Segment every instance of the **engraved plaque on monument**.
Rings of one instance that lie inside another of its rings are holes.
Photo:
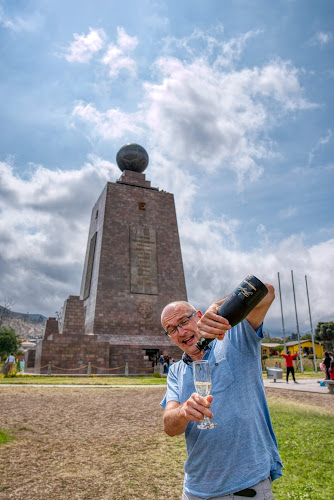
[[[141,226],[130,228],[130,267],[131,293],[157,295],[158,293],[157,257],[156,242],[156,231],[152,228]]]

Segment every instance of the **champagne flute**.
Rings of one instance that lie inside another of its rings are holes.
[[[207,360],[200,360],[198,361],[193,361],[193,371],[194,383],[196,391],[199,395],[203,397],[207,397],[210,393],[211,387],[211,377],[209,363]],[[218,425],[213,422],[205,415],[203,422],[202,422],[196,426],[200,429],[210,429],[214,428]]]

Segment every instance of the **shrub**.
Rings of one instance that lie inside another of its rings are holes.
[[[12,378],[16,377],[16,376],[18,372],[16,365],[15,365],[9,373],[8,371],[5,375],[5,378]]]

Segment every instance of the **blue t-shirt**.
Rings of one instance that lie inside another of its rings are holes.
[[[245,319],[227,332],[223,341],[214,340],[203,359],[208,359],[211,371],[213,399],[211,409],[214,416],[212,420],[217,423],[217,427],[210,430],[201,430],[197,428],[197,423],[192,421],[188,423],[185,433],[188,457],[184,466],[185,470],[184,491],[205,499],[229,494],[252,486],[270,476],[274,480],[282,475],[282,464],[272,426],[263,383],[261,364],[261,350],[262,326],[256,332]],[[180,361],[170,367],[167,380],[167,390],[161,405],[165,408],[169,401],[185,402],[195,391],[192,366]]]

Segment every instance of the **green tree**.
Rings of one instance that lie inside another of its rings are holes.
[[[291,333],[287,338],[286,340],[289,341],[294,341],[298,340],[298,334],[296,333]]]
[[[11,353],[16,353],[21,346],[21,343],[13,328],[0,327],[0,356],[8,355]]]
[[[312,335],[310,334],[306,334],[304,335],[299,339],[304,340],[312,340]]]
[[[334,321],[329,321],[331,322],[319,322],[316,328],[315,333],[315,339],[324,343],[324,347],[328,350],[332,350],[334,345]]]

